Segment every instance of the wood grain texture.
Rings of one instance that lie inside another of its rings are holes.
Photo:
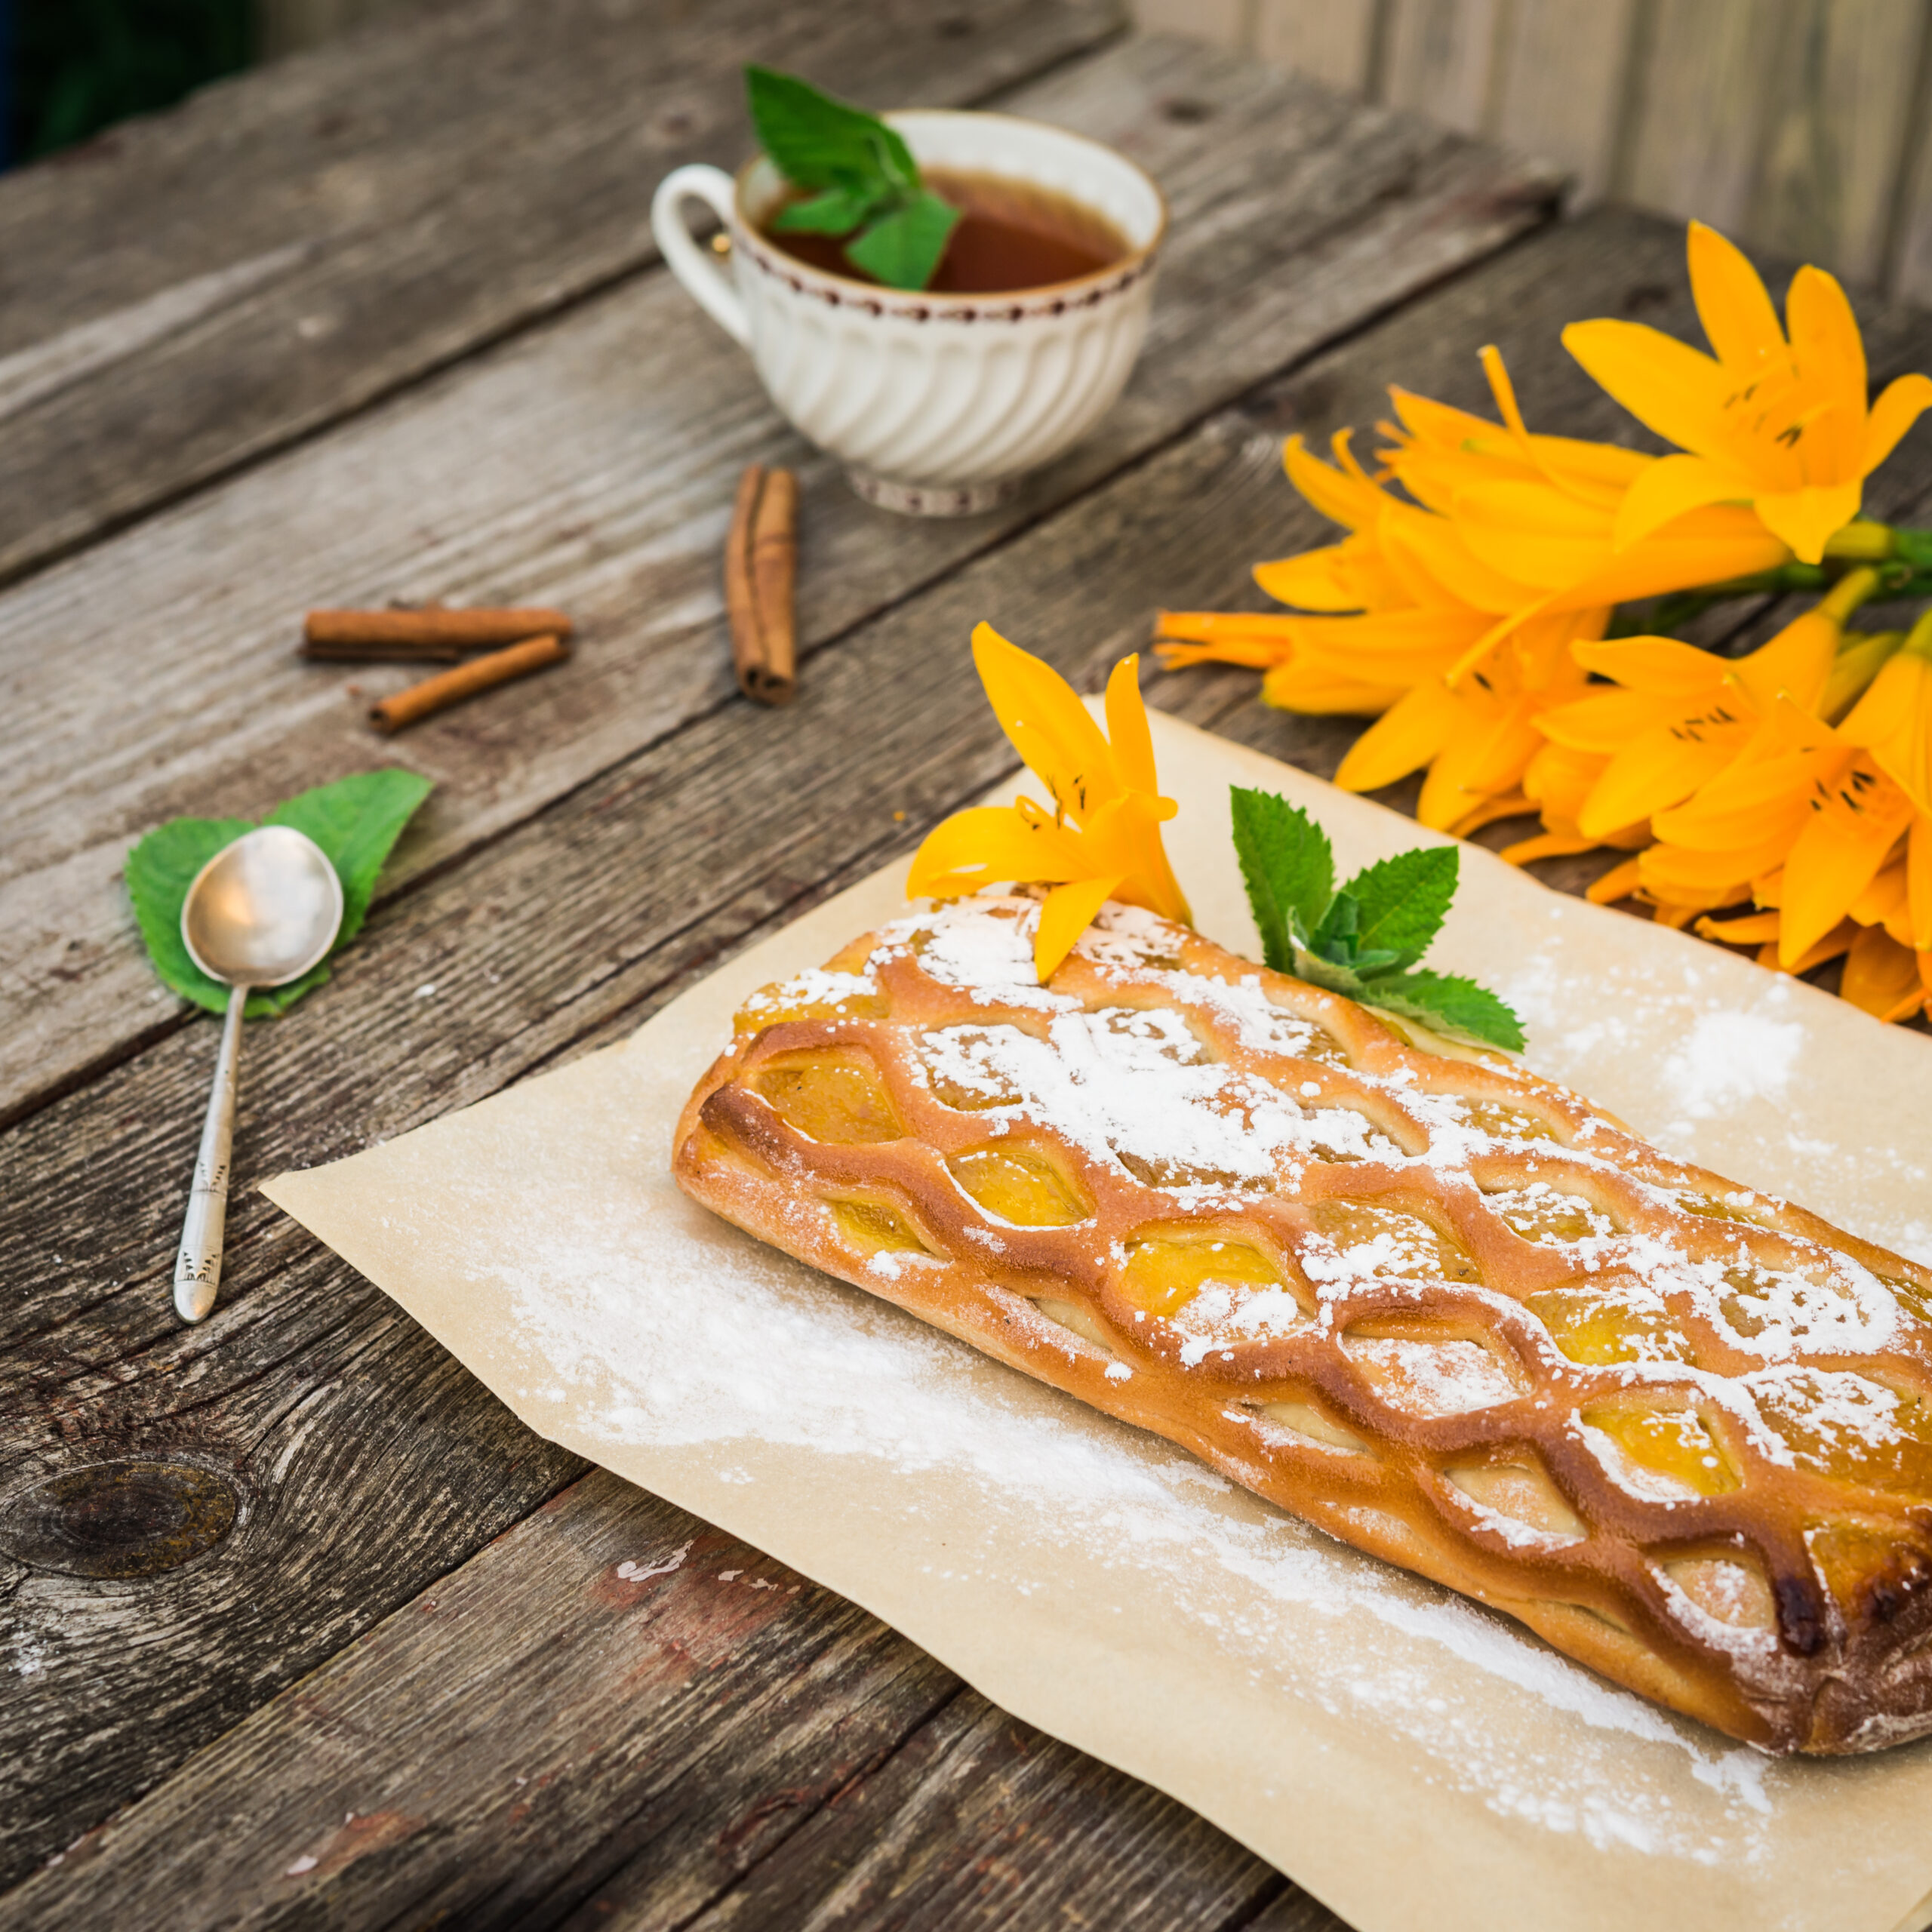
[[[309,445],[0,595],[0,672],[9,691],[0,792],[11,833],[0,857],[0,978],[22,1015],[0,1042],[0,1119],[177,1023],[143,961],[115,874],[133,838],[176,813],[253,815],[304,786],[399,758],[439,784],[399,850],[391,885],[458,854],[728,697],[731,688],[717,563],[737,475],[752,460],[796,469],[804,494],[798,628],[801,656],[1152,450],[1256,381],[1537,223],[1548,209],[1552,177],[1410,119],[1350,106],[1319,89],[1182,42],[1128,43],[1008,97],[1011,105],[1110,140],[1160,176],[1177,219],[1143,360],[1127,394],[1092,437],[1001,514],[957,522],[882,521],[775,417],[742,355],[661,272],[637,279]],[[561,605],[580,626],[571,666],[423,726],[393,749],[371,739],[362,720],[370,700],[408,681],[406,669],[343,669],[297,662],[292,649],[305,608],[429,598]]]
[[[144,1887],[165,1892],[176,1923],[205,1927],[448,1922],[478,1928],[578,1923],[654,1927],[1060,1924],[1068,1914],[1117,1927],[1238,1924],[1285,1889],[1270,1869],[1177,1804],[1010,1719],[878,1621],[703,1523],[598,1472],[585,1478],[202,1754],[183,1774],[86,1840],[7,1900],[9,1926],[30,1929],[110,1919]]]
[[[1634,119],[1615,192],[1647,208],[1690,213],[1728,233],[1742,232],[1753,198],[1772,120],[1777,79],[1802,0],[1651,0],[1654,11],[1644,54],[1632,76]]]
[[[1232,49],[1247,45],[1251,38],[1254,0],[1136,0],[1134,23],[1142,32],[1150,34],[1176,33],[1212,45]]]
[[[626,1029],[740,944],[870,869],[1010,768],[1011,753],[977,691],[963,643],[974,620],[989,616],[1086,685],[1143,638],[1152,605],[1251,600],[1251,560],[1321,540],[1325,529],[1280,477],[1279,436],[1373,420],[1391,376],[1460,404],[1481,405],[1475,346],[1497,334],[1532,420],[1585,434],[1635,433],[1555,346],[1573,303],[1684,327],[1678,238],[1671,226],[1608,213],[1545,234],[1269,385],[1155,457],[820,651],[797,706],[784,715],[724,705],[586,783],[532,820],[382,907],[335,980],[251,1047],[251,1090],[274,1101],[245,1111],[235,1155],[238,1186],[398,1133]],[[4,1158],[37,1187],[0,1205],[0,1411],[11,1489],[142,1445],[232,1472],[249,1503],[244,1528],[195,1561],[134,1586],[17,1573],[14,1601],[37,1668],[0,1679],[0,1869],[16,1875],[130,1799],[526,1510],[574,1466],[536,1443],[419,1331],[252,1192],[238,1192],[231,1220],[228,1298],[202,1329],[175,1325],[165,1291],[177,1205],[214,1043],[197,1028],[178,1032],[12,1130]],[[1313,771],[1331,772],[1355,726],[1266,711],[1249,672],[1206,671],[1155,679],[1153,700]],[[1918,335],[1874,328],[1875,363],[1925,348]]]
[[[125,126],[55,162],[0,181],[0,351],[48,348],[66,330],[109,328],[186,280],[254,264],[254,280],[183,324],[130,342],[124,352],[10,411],[0,445],[0,579],[26,568],[325,423],[656,259],[645,212],[656,177],[688,158],[737,163],[749,147],[739,68],[750,57],[799,70],[879,105],[966,103],[1109,38],[1122,23],[1110,0],[961,0],[940,14],[914,0],[774,10],[759,0],[481,0],[438,8],[205,92],[179,114]]]
[[[1379,81],[1375,66],[1378,31],[1385,0],[1260,0],[1255,20],[1254,45],[1260,57],[1287,70],[1297,71],[1348,94],[1373,97]]]
[[[1829,265],[1844,277],[1876,284],[1884,272],[1896,186],[1906,160],[1908,135],[1924,107],[1919,65],[1928,11],[1922,0],[1803,0],[1786,22],[1758,177],[1746,217],[1746,231],[1758,248]]]
[[[1388,53],[1381,96],[1391,104],[1414,109],[1466,134],[1479,134],[1490,124],[1498,47],[1509,12],[1509,0],[1392,0],[1387,32]]]
[[[1615,164],[1620,119],[1629,82],[1630,59],[1640,0],[1515,0],[1506,15],[1497,52],[1499,69],[1491,92],[1494,111],[1487,131],[1514,149],[1544,156],[1569,171],[1576,183],[1570,205],[1575,210],[1595,205],[1608,192]]]

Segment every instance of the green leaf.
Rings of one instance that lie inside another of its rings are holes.
[[[856,241],[848,244],[844,251],[848,260],[887,286],[910,290],[925,288],[937,269],[960,214],[936,195],[922,190],[896,209],[869,223]]]
[[[1230,793],[1234,841],[1255,921],[1262,938],[1264,961],[1272,971],[1293,971],[1297,940],[1306,943],[1318,928],[1333,902],[1334,858],[1327,838],[1308,815],[1277,795],[1234,786]]]
[[[246,820],[175,819],[146,835],[128,854],[124,876],[140,929],[156,973],[169,988],[192,1002],[217,1014],[226,1011],[229,989],[201,972],[189,955],[180,933],[180,912],[188,888],[203,866],[220,851],[254,826]],[[257,994],[250,1001],[250,1015],[261,1017],[277,1009],[267,1004],[269,995]]]
[[[1525,1043],[1520,1017],[1501,999],[1469,979],[1423,971],[1374,980],[1354,995],[1363,1003],[1383,1008],[1455,1038],[1520,1051]]]
[[[364,921],[380,869],[400,831],[431,789],[430,782],[406,771],[391,770],[360,775],[305,792],[277,808],[265,822],[292,826],[312,838],[334,863],[343,884],[345,913],[331,958],[354,937]],[[129,854],[124,877],[150,960],[164,983],[190,1002],[217,1014],[226,1011],[229,989],[196,968],[180,935],[180,915],[187,891],[208,860],[254,826],[246,820],[173,820],[144,837]],[[329,977],[326,961],[297,982],[251,994],[247,1015],[256,1018],[277,1016]]]
[[[1454,846],[1418,848],[1371,865],[1350,880],[1343,890],[1359,906],[1358,945],[1364,961],[1370,952],[1386,952],[1394,964],[1406,967],[1420,959],[1438,934],[1457,889],[1460,854]]]
[[[826,95],[798,78],[755,65],[744,69],[750,115],[761,145],[781,174],[796,186],[814,189],[844,188],[865,193],[876,187],[872,199],[917,192],[921,185],[917,167],[902,137],[877,118]]]
[[[801,202],[792,204],[783,208],[769,225],[772,230],[845,235],[858,228],[880,204],[881,195],[834,187]]]

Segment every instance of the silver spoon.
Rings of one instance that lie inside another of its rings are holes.
[[[344,909],[340,881],[330,860],[310,838],[292,827],[269,826],[248,832],[219,852],[198,872],[186,895],[181,916],[182,937],[190,957],[203,972],[232,988],[175,1272],[174,1303],[183,1321],[198,1323],[212,1312],[220,1284],[242,1019],[251,990],[285,984],[301,977],[323,960],[336,940]]]

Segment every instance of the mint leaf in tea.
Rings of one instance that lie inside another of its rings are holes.
[[[1016,293],[1073,281],[1106,269],[1131,252],[1125,240],[1104,217],[1069,197],[1015,178],[975,171],[933,168],[926,171],[927,201],[939,198],[957,215],[934,272],[922,286],[935,293],[959,294]],[[807,229],[808,224],[791,217],[813,202],[789,202],[764,226],[767,238],[787,254],[822,271],[898,287],[911,286],[879,271],[871,246],[871,231],[857,240]]]
[[[795,77],[753,66],[745,69],[752,115],[761,143],[792,192],[761,225],[766,238],[786,254],[817,269],[891,288],[959,294],[1013,293],[1074,281],[1106,269],[1130,252],[1124,238],[1103,215],[1072,198],[1018,179],[986,172],[919,168],[901,137],[884,122],[824,94]]]

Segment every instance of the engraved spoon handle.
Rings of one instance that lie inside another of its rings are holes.
[[[223,1256],[226,1215],[242,1022],[251,989],[238,984],[231,992],[174,1276],[176,1311],[184,1321],[198,1323],[211,1313],[217,1299]]]

